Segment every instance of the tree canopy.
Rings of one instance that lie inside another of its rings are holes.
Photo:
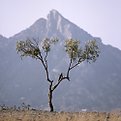
[[[51,79],[50,76],[48,61],[49,61],[48,55],[51,50],[53,45],[60,40],[56,39],[58,38],[54,38],[48,39],[50,38],[46,38],[40,41],[40,42],[35,39],[29,40],[31,39],[28,39],[24,41],[19,41],[16,43],[16,47],[17,53],[19,53],[21,57],[25,57],[28,56],[38,60],[41,62],[44,68],[47,82],[49,82],[48,101],[50,109],[50,111],[54,111],[52,100],[53,95],[53,91],[57,88],[62,81],[65,80],[65,79],[70,81],[70,71],[79,65],[84,61],[86,61],[90,63],[93,62],[95,62],[97,58],[98,58],[100,53],[99,48],[96,42],[96,40],[88,41],[86,43],[82,48],[80,45],[80,41],[72,39],[68,39],[66,40],[64,45],[66,54],[68,55],[69,59],[68,65],[67,68],[67,72],[65,72],[65,75],[63,72],[59,74],[59,75],[56,81],[54,82],[55,81]]]

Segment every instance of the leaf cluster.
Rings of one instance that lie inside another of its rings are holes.
[[[100,52],[98,46],[99,45],[97,45],[95,40],[89,41],[85,44],[84,48],[82,48],[78,45],[80,45],[80,42],[78,40],[68,39],[67,41],[66,39],[65,45],[65,49],[70,59],[74,62],[74,61],[78,61],[78,63],[82,63],[80,62],[87,60],[87,62],[95,62],[97,57],[98,57]]]
[[[85,46],[82,49],[80,46],[80,41],[72,39],[69,39],[65,41],[65,50],[69,57],[73,62],[77,62],[80,63],[86,60],[88,62],[95,62],[100,53],[98,45],[97,45],[95,40],[90,41],[86,42]],[[39,57],[42,58],[41,55],[41,50],[39,46],[40,46],[41,46],[42,50],[46,53],[45,59],[46,59],[47,53],[51,50],[51,46],[57,42],[58,42],[58,39],[56,38],[51,38],[53,39],[44,38],[46,39],[42,40],[40,45],[39,44],[36,40],[32,40],[34,41],[28,39],[25,41],[18,41],[16,44],[16,48],[17,52],[21,55],[21,57],[25,56],[29,56],[33,58],[38,59]]]
[[[69,58],[70,58],[74,61],[75,60],[79,57],[79,53],[80,51],[79,46],[80,42],[77,40],[69,39],[70,40],[66,40],[65,43],[65,47],[66,51],[69,56]]]
[[[28,39],[25,41],[19,41],[16,43],[16,47],[17,53],[18,53],[22,56],[21,57],[25,56],[29,56],[33,58],[37,58],[40,52],[40,50],[37,42],[36,41],[32,41]]]
[[[58,42],[58,39],[56,38],[48,39],[50,38],[45,38],[42,42],[42,48],[44,51],[45,52],[49,52],[51,48],[51,46],[57,42]]]
[[[39,45],[40,47],[39,43],[40,42],[38,42],[34,39],[32,40],[28,39],[25,41],[18,41],[16,44],[16,49],[17,53],[19,53],[21,57],[28,56],[32,57],[33,58],[38,59],[41,55],[41,51]],[[57,41],[58,43],[58,39],[56,38],[49,39],[47,38],[43,40],[42,39],[41,44],[42,50],[46,53],[48,53],[50,51],[51,47],[51,45],[56,43]]]
[[[90,61],[95,62],[97,58],[97,56],[98,58],[100,53],[99,49],[98,45],[97,45],[95,40],[91,40],[93,41],[88,41],[85,45],[84,51],[83,51],[81,56],[79,57],[85,60],[87,60],[87,62],[92,62]]]

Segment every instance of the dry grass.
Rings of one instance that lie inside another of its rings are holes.
[[[0,121],[121,121],[121,114],[120,112],[116,113],[112,113],[100,112],[79,112],[75,113],[63,112],[58,113],[56,112],[52,113],[43,111],[34,111],[30,110],[26,111],[18,110],[20,111],[8,110],[3,110],[5,111],[0,111]]]

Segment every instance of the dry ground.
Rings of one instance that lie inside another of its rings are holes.
[[[26,111],[18,110],[20,111],[15,110],[17,111],[11,110],[3,110],[1,111],[0,112],[0,121],[121,121],[121,112],[115,112],[117,113],[111,112],[113,113],[99,112],[79,112],[75,113],[63,112],[58,113],[56,112],[52,113],[44,111],[36,111],[30,110]]]

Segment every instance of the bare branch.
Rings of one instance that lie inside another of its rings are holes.
[[[47,67],[48,67],[48,63],[47,59],[48,55],[48,52],[45,52],[45,55],[44,60]]]
[[[78,61],[76,64],[71,67],[70,66],[70,70],[71,70],[80,64]]]
[[[70,71],[71,70],[82,63],[82,62],[86,60],[82,58],[80,58],[77,63],[70,67]]]
[[[59,77],[56,84],[53,86],[52,91],[54,91],[59,85],[62,81],[66,79],[69,80],[69,79],[67,76],[63,76],[63,74],[62,72],[59,76]]]
[[[63,76],[62,72],[59,76],[59,77],[56,84],[53,86],[52,91],[54,91],[60,83],[62,80]]]
[[[69,65],[67,72],[67,78],[70,82],[69,76],[72,64],[73,61],[71,57]]]
[[[41,62],[45,70],[46,78],[47,81],[51,83],[52,81],[50,79],[49,75],[48,66],[46,58],[47,58],[48,54],[46,52],[46,55],[43,60],[43,55],[42,57],[41,53],[39,53]]]

